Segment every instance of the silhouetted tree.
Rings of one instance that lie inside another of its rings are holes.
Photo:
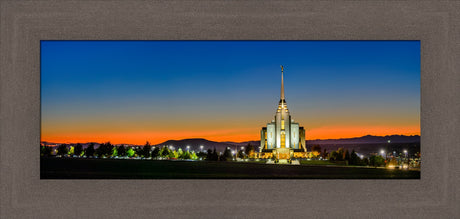
[[[327,158],[328,156],[327,150],[325,148],[324,151],[322,155],[323,158]]]
[[[151,146],[149,142],[147,141],[143,148],[142,153],[142,154],[145,158],[149,158],[151,155]]]
[[[352,165],[356,165],[360,164],[360,159],[356,153],[354,149],[353,148],[351,155],[350,154],[350,159],[349,164]]]
[[[219,156],[215,148],[214,149],[212,153],[212,160],[214,161],[218,161],[219,160]]]
[[[107,150],[106,147],[105,143],[101,143],[103,144],[100,144],[98,148],[97,148],[95,152],[98,157],[101,157],[105,155]]]
[[[117,155],[122,157],[126,156],[126,147],[125,149],[124,145],[120,145],[117,150],[118,153],[119,154]]]
[[[335,160],[339,161],[343,161],[345,158],[345,152],[343,148],[339,148],[337,151],[337,159]]]
[[[329,160],[333,161],[337,161],[338,160],[339,154],[338,155],[337,151],[332,151],[329,155]]]
[[[321,153],[321,149],[320,145],[313,145],[311,150],[313,151],[311,152],[315,151],[319,153],[320,155]]]
[[[135,155],[135,157],[142,156],[143,151],[142,147],[136,147],[133,149],[135,153],[134,157]]]
[[[227,161],[232,160],[232,156],[231,151],[229,148],[227,148],[223,151],[225,152],[220,156],[220,161]]]
[[[247,156],[252,157],[254,155],[255,149],[253,145],[252,147],[252,145],[248,143],[248,144],[245,149],[245,152]]]
[[[241,151],[238,151],[238,156],[237,154],[238,158],[244,159],[245,155],[243,150],[239,150]]]
[[[370,163],[368,158],[366,157],[362,159],[363,166],[364,165],[369,165]]]
[[[78,156],[82,156],[81,155],[83,151],[83,148],[81,144],[80,143],[76,143],[78,144],[76,145],[74,150],[74,154]]]
[[[107,142],[106,145],[106,156],[108,156],[108,157],[112,156],[114,147],[114,145],[113,145],[109,142]]]
[[[87,148],[86,147],[85,154],[87,157],[94,156],[95,151],[94,146],[93,142],[92,144],[91,142]]]
[[[151,154],[152,158],[157,158],[159,156],[160,148],[159,147],[155,147]]]
[[[67,145],[63,144],[61,144],[57,149],[57,154],[62,156],[68,153],[68,150]]]
[[[344,155],[345,153],[344,160],[349,162],[350,160],[350,154],[348,150],[346,148]]]
[[[46,146],[46,143],[45,145],[41,145],[40,150],[40,155],[43,156],[47,157],[51,155],[52,149],[51,147]]]
[[[211,161],[218,161],[219,159],[219,155],[217,153],[216,148],[212,149],[214,150],[208,149],[207,151],[207,155],[206,160]]]
[[[206,159],[207,159],[207,153],[202,151],[200,151],[196,154],[197,156],[197,158]]]
[[[100,157],[108,157],[112,156],[113,151],[113,147],[114,147],[110,142],[106,142],[106,143],[99,144],[101,145],[96,149],[96,154]]]
[[[385,161],[385,160],[382,156],[372,155],[369,159],[369,161],[370,165],[375,167],[384,165]]]
[[[213,157],[213,151],[210,149],[207,150],[206,160],[210,161],[214,159],[212,159]]]

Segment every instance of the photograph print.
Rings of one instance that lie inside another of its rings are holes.
[[[40,179],[420,179],[421,168],[420,115],[420,41],[100,41],[40,41],[41,109]]]

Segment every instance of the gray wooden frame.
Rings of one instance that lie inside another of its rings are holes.
[[[460,89],[460,1],[252,1],[174,1],[6,1],[0,3],[0,177],[0,218],[39,218],[76,217],[81,218],[176,217],[208,218],[233,217],[343,217],[420,217],[449,218],[460,217],[458,205],[460,193],[459,180],[460,133],[459,126],[460,99],[457,95]],[[421,146],[423,161],[420,180],[40,180],[38,148],[40,137],[40,40],[198,40],[421,40]]]

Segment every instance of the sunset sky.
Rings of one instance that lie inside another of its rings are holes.
[[[273,119],[280,97],[280,65],[284,65],[284,77],[286,102],[293,119],[306,129],[306,139],[323,139],[357,137],[365,135],[420,134],[420,41],[42,41],[41,46],[41,140],[60,143],[73,142],[102,142],[142,144],[148,141],[154,144],[172,139],[201,138],[216,141],[243,141],[260,139],[260,129]]]

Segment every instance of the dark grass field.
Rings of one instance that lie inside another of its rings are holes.
[[[420,171],[412,170],[386,169],[378,168],[331,166],[293,165],[280,165],[253,163],[233,162],[182,161],[135,160],[97,159],[49,158],[41,158],[40,163],[40,171],[41,179],[420,179]]]

